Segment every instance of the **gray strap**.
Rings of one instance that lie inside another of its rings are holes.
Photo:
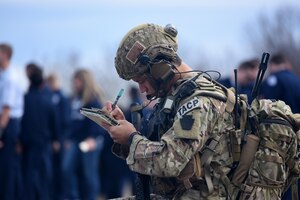
[[[224,136],[225,135],[220,135],[222,136],[217,136],[211,139],[211,141],[207,145],[202,148],[204,148],[202,153],[203,153],[201,157],[201,162],[203,163],[204,173],[205,180],[208,188],[208,194],[210,194],[212,193],[214,189],[212,181],[211,172],[211,162],[215,153],[215,149],[217,146],[219,142]]]
[[[300,199],[297,197],[299,197],[298,190],[298,178],[294,178],[292,182],[291,186],[292,200],[296,200]]]
[[[212,156],[213,158],[212,154],[208,159],[206,163],[204,165],[205,179],[208,189],[208,195],[212,193],[214,189],[212,181],[211,172],[211,168],[210,163],[212,160]]]

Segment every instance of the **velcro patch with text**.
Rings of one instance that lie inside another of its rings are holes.
[[[196,97],[194,97],[194,98],[185,103],[178,109],[177,114],[176,114],[178,118],[182,118],[183,114],[184,115],[195,108],[200,106],[200,102],[198,98]]]
[[[136,41],[133,45],[129,51],[126,56],[127,60],[129,60],[131,63],[136,64],[136,63],[141,52],[143,52],[145,48],[145,46],[138,41]]]

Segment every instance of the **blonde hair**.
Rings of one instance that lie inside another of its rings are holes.
[[[82,100],[82,103],[85,104],[91,101],[95,98],[99,101],[102,102],[104,101],[104,94],[100,87],[97,85],[91,73],[87,70],[83,69],[78,69],[74,74],[74,78],[75,78],[79,79],[82,83],[82,92],[80,96]],[[75,92],[74,96],[78,96],[79,94]]]

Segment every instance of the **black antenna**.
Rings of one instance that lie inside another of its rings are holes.
[[[253,99],[257,98],[260,90],[261,83],[263,79],[264,75],[268,65],[268,62],[270,54],[264,52],[262,56],[261,62],[259,68],[258,74],[257,75],[255,84],[251,94],[253,98]]]
[[[238,93],[237,78],[237,69],[234,69],[234,80],[235,84],[234,82],[235,86],[234,84],[235,90],[235,103],[234,107],[235,113],[235,128],[237,131],[238,127],[238,120],[237,122],[238,118]]]

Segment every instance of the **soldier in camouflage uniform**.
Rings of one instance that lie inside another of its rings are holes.
[[[115,58],[115,67],[120,77],[126,80],[132,80],[138,83],[141,92],[146,93],[148,99],[158,98],[158,102],[150,118],[148,130],[148,134],[157,136],[157,140],[151,140],[139,133],[132,124],[125,120],[124,114],[117,106],[114,110],[111,103],[106,104],[105,109],[113,115],[119,122],[119,126],[105,126],[114,142],[113,152],[118,156],[126,160],[129,167],[132,171],[151,176],[151,199],[233,199],[233,186],[228,178],[234,162],[234,156],[228,143],[231,137],[229,133],[234,129],[234,118],[233,113],[235,97],[232,91],[223,87],[200,73],[193,72],[191,68],[181,60],[177,53],[177,29],[170,25],[163,27],[152,24],[144,24],[134,28],[128,32],[121,42]],[[270,192],[269,197],[278,199],[278,192]],[[259,192],[266,193],[265,189],[258,187]],[[133,196],[126,199],[134,199]],[[253,190],[248,193],[254,194]]]

